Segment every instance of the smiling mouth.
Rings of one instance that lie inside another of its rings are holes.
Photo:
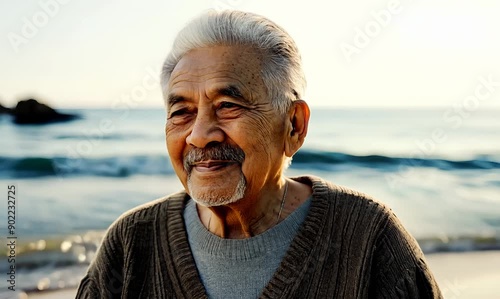
[[[239,162],[234,161],[218,160],[208,160],[206,161],[202,161],[192,164],[192,168],[193,168],[200,172],[206,172],[219,170],[229,166],[237,164]]]

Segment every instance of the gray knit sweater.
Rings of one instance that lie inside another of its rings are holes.
[[[202,282],[209,298],[221,298],[254,299],[258,297],[273,275],[307,215],[310,203],[309,198],[278,224],[258,235],[249,238],[239,239],[232,239],[222,238],[208,231],[206,227],[200,221],[194,201],[190,200],[187,204],[184,213],[184,218],[190,247]]]
[[[442,298],[437,285],[425,262],[424,257],[414,238],[410,236],[390,209],[366,195],[341,187],[333,185],[318,178],[309,176],[293,179],[312,186],[313,196],[308,214],[277,270],[261,294],[260,298]],[[80,284],[76,298],[206,298],[206,294],[191,253],[183,220],[183,210],[189,197],[183,191],[137,208],[123,215],[111,226],[95,259]]]

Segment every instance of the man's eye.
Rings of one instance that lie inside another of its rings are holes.
[[[180,116],[185,114],[186,113],[186,109],[180,109],[175,111],[174,111],[170,113],[170,118],[177,116]]]
[[[225,108],[227,109],[240,107],[240,106],[231,102],[222,102],[219,107],[220,108]]]

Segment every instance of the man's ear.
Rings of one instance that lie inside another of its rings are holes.
[[[287,157],[292,157],[299,149],[302,145],[304,141],[307,134],[308,129],[308,125],[310,114],[310,110],[306,102],[302,100],[298,100],[293,102],[288,114],[287,123],[287,135],[285,139],[285,153]]]

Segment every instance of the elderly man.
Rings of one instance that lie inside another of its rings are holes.
[[[305,83],[299,52],[293,40],[280,26],[258,15],[234,11],[205,13],[187,25],[178,35],[164,65],[162,83],[167,113],[166,140],[170,160],[185,190],[139,207],[125,214],[111,226],[95,259],[80,285],[77,298],[259,298],[441,298],[440,292],[417,244],[387,207],[370,197],[311,176],[287,178],[282,174],[306,137],[310,112],[303,98]]]

